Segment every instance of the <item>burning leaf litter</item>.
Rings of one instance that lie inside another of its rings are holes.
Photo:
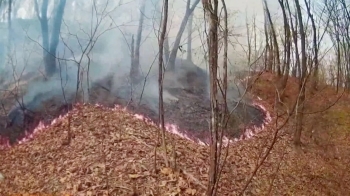
[[[67,114],[46,125],[42,123],[36,130],[34,139],[0,152],[1,163],[0,170],[4,177],[0,184],[0,195],[23,193],[33,194],[38,193],[45,193],[63,195],[169,195],[173,194],[186,195],[203,195],[208,178],[209,148],[167,133],[167,141],[172,141],[176,146],[168,145],[170,152],[175,146],[177,170],[165,167],[162,148],[157,147],[159,128],[153,123],[140,115],[135,116],[122,107],[106,108],[100,105],[78,104]],[[282,131],[278,136],[277,142],[245,193],[249,195],[258,195],[269,192],[273,195],[282,195],[288,193],[295,195],[343,195],[347,189],[345,185],[349,183],[348,172],[342,169],[347,159],[343,157],[332,160],[311,150],[300,153],[295,153],[290,136]],[[218,195],[238,195],[245,185],[261,156],[269,146],[274,133],[274,127],[270,124],[266,124],[264,129],[270,131],[262,131],[251,139],[232,143],[229,147],[229,152],[226,163],[223,169],[219,187]],[[68,129],[72,135],[71,145],[61,145],[66,140]],[[343,176],[344,188],[332,180],[339,176]],[[266,107],[268,111],[273,111],[269,103]],[[156,160],[157,170],[154,170],[154,160]]]
[[[265,117],[261,126],[256,126],[254,125],[246,128],[241,136],[237,139],[238,138],[231,139],[225,136],[223,139],[224,146],[230,143],[235,142],[253,137],[254,135],[264,129],[267,124],[271,121],[271,117],[269,113],[263,105],[259,103],[253,103],[253,106],[262,110],[265,115]],[[42,121],[35,127],[33,131],[26,130],[24,135],[25,135],[22,139],[18,141],[18,144],[22,144],[32,139],[39,133],[46,129],[50,126],[54,126],[59,123],[69,115],[69,111],[67,114],[61,115],[50,122],[46,124]],[[210,141],[209,134],[204,138],[197,138],[188,134],[185,134],[189,131],[181,131],[177,125],[170,123],[165,123],[165,130],[180,137],[191,141],[196,143],[200,145],[209,145]],[[121,110],[130,114],[132,113],[126,109],[128,108],[117,105],[116,104],[114,108],[106,107],[100,104],[95,104],[96,107],[102,108],[106,110],[116,111]],[[155,126],[156,125],[152,120],[141,114],[132,114],[135,118],[144,121],[149,124]],[[3,149],[11,147],[11,146],[7,140],[0,148]],[[83,104],[78,103],[75,108],[79,107]]]
[[[71,111],[53,120],[47,124],[40,122],[36,128],[16,145],[4,151],[4,161],[10,163],[18,160],[17,157],[21,157],[22,161],[16,165],[26,169],[26,171],[19,169],[19,173],[11,171],[15,168],[4,165],[0,168],[10,180],[5,182],[12,188],[11,184],[22,184],[24,190],[30,190],[42,192],[49,192],[56,191],[62,193],[70,192],[74,194],[99,189],[99,193],[113,192],[119,195],[137,191],[132,184],[138,184],[142,186],[151,182],[153,188],[160,185],[157,189],[164,193],[195,195],[204,192],[203,184],[197,184],[206,178],[206,169],[207,153],[205,147],[199,149],[198,144],[205,146],[209,142],[194,139],[184,134],[173,124],[166,124],[167,131],[186,139],[176,141],[178,157],[176,158],[180,161],[178,165],[185,169],[185,173],[172,171],[164,166],[162,152],[158,152],[157,162],[160,166],[160,174],[155,175],[153,170],[154,148],[157,142],[158,129],[155,123],[145,116],[138,114],[133,114],[124,107],[117,105],[112,109],[99,104],[94,105],[86,104],[76,104]],[[61,145],[66,139],[68,128],[75,137],[67,148]],[[198,168],[202,168],[204,176],[198,181],[191,173],[198,173]],[[201,158],[188,159],[186,151],[200,155]],[[152,193],[154,189],[146,189],[145,192]],[[109,165],[110,161],[114,164],[113,168]],[[109,183],[108,175],[113,177]],[[17,189],[5,189],[12,192]],[[231,142],[226,137],[224,142]],[[186,140],[193,141],[190,145]],[[68,149],[74,147],[74,152]],[[101,179],[95,181],[98,175]],[[106,188],[108,183],[110,189]]]
[[[162,157],[157,156],[156,161],[161,172],[156,174],[153,170],[154,154],[154,146],[156,146],[158,129],[151,122],[141,121],[131,114],[119,107],[108,109],[98,105],[94,106],[85,104],[78,104],[70,112],[48,125],[42,125],[36,129],[35,134],[39,133],[34,140],[13,147],[0,154],[5,155],[2,160],[7,163],[22,160],[11,166],[4,164],[0,166],[0,171],[3,171],[9,180],[0,184],[0,195],[26,190],[37,192],[50,192],[80,194],[85,194],[90,191],[97,194],[123,195],[140,192],[150,194],[159,191],[163,193],[176,193],[187,192],[191,194],[196,193],[197,187],[187,180],[185,175],[180,172],[170,171],[164,173],[165,168]],[[61,146],[66,137],[68,129],[75,135],[70,146]],[[191,146],[191,150],[198,151],[198,147]],[[15,184],[21,184],[20,189],[16,188]],[[205,163],[200,161],[194,167]],[[70,127],[68,116],[72,119]]]

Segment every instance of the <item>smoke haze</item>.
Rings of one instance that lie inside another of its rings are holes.
[[[125,99],[142,97],[142,101],[155,111],[158,111],[158,32],[160,17],[160,11],[159,0],[146,0],[145,19],[140,50],[140,63],[142,76],[146,78],[143,83],[130,89],[130,82],[127,77],[130,71],[131,58],[130,45],[132,36],[136,37],[138,28],[140,1],[96,1],[96,8],[91,2],[79,0],[74,1],[68,1],[65,9],[64,18],[61,28],[60,40],[57,51],[58,65],[58,72],[48,80],[39,79],[31,80],[26,88],[23,100],[24,104],[34,106],[53,97],[60,97],[70,101],[74,98],[78,76],[78,65],[80,69],[81,90],[87,95],[88,87],[108,77],[112,76],[111,92]],[[9,55],[2,58],[1,73],[6,82],[17,80],[23,75],[30,74],[39,77],[44,71],[44,65],[42,59],[42,53],[40,24],[33,10],[28,9],[25,19],[14,18],[12,24],[13,40],[11,41],[13,50],[8,51]],[[194,64],[183,59],[184,52],[179,51],[176,63],[177,72],[175,76],[167,75],[164,82],[165,88],[186,88],[186,83],[179,77],[195,67]],[[183,4],[173,2],[170,16],[169,32],[170,48],[183,16],[179,13],[184,11]],[[204,73],[206,64],[202,54],[204,54],[199,32],[202,27],[197,25],[197,32],[193,33],[194,57],[193,61],[204,69],[195,71]],[[230,88],[229,96],[233,100],[238,101],[244,89],[233,84]],[[164,94],[164,102],[177,101],[176,97],[165,89]],[[35,8],[29,1],[24,1],[25,3],[19,8],[17,13],[23,13],[24,6]],[[1,50],[6,50],[7,39],[2,39],[3,46]],[[187,42],[186,31],[182,36],[183,44]],[[207,76],[203,75],[203,83],[208,83]],[[49,3],[49,14],[53,9],[54,5]],[[195,10],[200,14],[201,10],[200,6]],[[88,95],[83,99],[88,102]],[[52,30],[52,22],[49,21],[50,26]]]

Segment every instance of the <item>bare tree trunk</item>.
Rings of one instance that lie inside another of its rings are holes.
[[[61,27],[62,22],[64,13],[64,11],[66,4],[66,0],[60,0],[60,1],[57,8],[56,13],[54,17],[53,26],[51,35],[49,51],[49,55],[47,60],[47,64],[46,68],[47,68],[46,72],[47,72],[49,76],[54,74],[56,71],[56,55],[57,47],[59,42],[59,38]]]
[[[302,70],[299,82],[299,96],[297,101],[296,122],[296,128],[294,136],[294,144],[296,145],[300,145],[301,143],[301,134],[303,126],[303,116],[305,97],[305,86],[307,70],[307,66],[306,47],[306,39],[304,27],[303,23],[303,19],[301,9],[299,2],[299,0],[294,0],[297,12],[297,15],[299,23],[299,31],[301,42],[301,68]]]
[[[163,72],[164,68],[163,63],[163,50],[165,37],[167,29],[168,11],[168,0],[164,0],[164,4],[163,7],[164,7],[162,23],[162,29],[160,38],[159,43],[159,56],[158,54],[159,60],[159,109],[159,121],[161,126],[162,136],[162,143],[165,153],[165,161],[167,168],[169,164],[167,157],[167,152],[165,136],[164,114],[163,97]]]
[[[318,76],[319,69],[318,57],[318,46],[317,33],[316,24],[312,13],[311,12],[311,8],[307,0],[304,0],[304,2],[306,6],[307,11],[311,21],[313,34],[313,41],[314,57],[313,62],[314,68],[311,82],[312,82],[311,86],[311,90],[317,90]]]
[[[166,36],[164,43],[164,51],[165,55],[164,53],[165,58],[165,62],[167,62],[168,64],[170,56],[170,51],[169,40]]]
[[[341,81],[341,77],[340,74],[342,69],[341,66],[341,53],[340,44],[337,44],[337,78],[336,89],[337,93],[339,90],[339,86]]]
[[[298,44],[297,29],[297,22],[295,23],[296,27],[295,29],[294,27],[292,17],[291,11],[290,8],[289,3],[290,2],[286,1],[286,6],[287,8],[290,21],[290,26],[292,34],[295,49],[294,58],[296,59],[293,70],[292,75],[292,76],[297,77],[297,73],[300,68],[299,50]]]
[[[46,57],[48,52],[49,52],[49,35],[48,20],[47,16],[48,4],[48,0],[43,0],[40,11],[39,10],[38,0],[35,0],[35,7],[37,16],[40,22],[41,27],[42,39],[43,54],[43,58],[45,58]],[[44,61],[45,63],[45,60]]]
[[[218,0],[208,1],[210,0],[204,0],[202,1],[209,25],[209,33],[208,42],[210,74],[210,86],[211,114],[210,129],[211,133],[210,156],[209,178],[208,185],[206,195],[211,196],[216,194],[215,190],[215,186],[218,180],[218,165],[219,161],[218,150],[218,146],[219,120],[218,115],[219,111],[218,102],[218,88],[217,84],[218,64],[218,17]]]
[[[265,56],[265,69],[269,71],[272,71],[272,64],[271,57],[272,53],[271,48],[269,42],[269,30],[268,25],[266,19],[266,12],[265,12],[264,29],[265,36],[266,48],[264,56]]]
[[[228,63],[228,14],[227,7],[225,1],[226,0],[221,0],[224,13],[223,19],[224,23],[223,36],[223,42],[224,40],[223,47],[224,51],[223,58],[223,81],[220,83],[218,83],[222,97],[222,102],[219,104],[222,105],[223,110],[219,111],[221,112],[220,119],[218,119],[219,123],[218,128],[218,151],[216,155],[217,157],[216,170],[217,175],[213,195],[216,195],[218,191],[219,183],[224,165],[225,165],[227,156],[228,154],[228,145],[226,151],[226,152],[223,158],[222,157],[223,143],[222,143],[224,135],[224,132],[227,128],[228,122],[230,117],[230,113],[228,107],[227,100],[228,78],[228,71],[227,67]],[[221,164],[220,163],[220,159],[221,161],[222,159]]]
[[[247,42],[248,48],[246,54],[247,52],[246,56],[247,54],[247,65],[250,66],[251,62],[252,50],[251,35],[250,37],[251,30],[248,23],[248,17],[246,17],[246,24],[247,38]]]
[[[187,0],[186,12],[181,24],[175,40],[173,48],[171,51],[169,58],[169,68],[170,70],[174,70],[175,68],[175,62],[177,54],[177,52],[180,46],[181,38],[185,30],[186,26],[187,23],[194,10],[198,4],[200,0],[195,0],[195,1],[191,7],[190,4],[191,0]]]
[[[135,52],[134,54],[135,48],[134,49],[135,45],[134,40],[134,35],[132,35],[131,40],[131,46],[130,51],[131,49],[130,53],[131,51],[130,57],[131,55],[130,69],[130,71],[129,76],[131,80],[133,76],[133,74],[132,76],[133,72],[134,66]]]
[[[284,47],[284,54],[285,52],[284,59],[284,70],[283,77],[281,83],[280,89],[283,92],[286,87],[289,75],[290,70],[291,52],[291,44],[290,27],[288,22],[288,18],[286,12],[286,10],[284,4],[284,0],[279,0],[279,3],[282,10],[283,15],[284,27],[285,40]],[[284,92],[283,94],[282,92],[281,97],[283,97]]]
[[[301,78],[302,72],[301,64],[299,56],[300,56],[298,44],[298,31],[301,31],[297,28],[299,28],[299,24],[298,17],[299,16],[295,15],[295,24],[294,39],[295,37],[294,42],[295,42],[294,45],[296,46],[295,49],[295,56],[297,60],[296,62],[297,70],[297,77]]]
[[[341,26],[338,28],[342,30],[341,31],[343,39],[342,38],[343,54],[343,60],[344,64],[342,70],[343,68],[343,78],[342,86],[348,90],[350,90],[350,59],[349,55],[350,55],[349,49],[350,45],[350,35],[349,37],[350,31],[349,27],[350,25],[350,15],[348,1],[342,0],[339,1],[339,2],[341,6],[341,17],[342,19],[340,20]]]
[[[8,0],[8,53],[11,52],[12,48],[11,46],[12,44],[12,36],[13,38],[12,33],[12,8],[13,2],[12,0]]]
[[[144,0],[140,10],[140,16],[137,34],[135,46],[133,63],[132,64],[130,75],[132,83],[135,84],[139,82],[140,72],[140,47],[142,36],[143,26],[144,20],[144,16],[146,1]]]
[[[193,13],[192,13],[189,18],[187,29],[188,31],[188,37],[187,52],[187,60],[191,62],[192,62],[192,33],[193,17]]]
[[[278,45],[277,38],[273,22],[272,21],[271,15],[267,4],[266,0],[264,0],[264,6],[267,18],[269,22],[269,25],[272,38],[273,45],[274,51],[274,61],[276,62],[275,65],[276,66],[275,69],[277,71],[277,75],[279,76],[281,75],[280,62],[279,48]]]
[[[43,56],[45,67],[45,71],[47,76],[49,77],[53,75],[55,73],[56,69],[56,52],[59,40],[59,36],[63,17],[64,13],[64,9],[66,4],[66,0],[60,0],[54,17],[53,26],[51,37],[51,41],[50,39],[48,23],[47,10],[48,12],[48,0],[43,0],[42,5],[40,11],[39,10],[38,0],[35,0],[34,3],[35,3],[35,7],[36,13],[41,25],[42,37]]]

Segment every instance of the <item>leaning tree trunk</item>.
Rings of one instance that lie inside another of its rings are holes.
[[[174,44],[173,48],[171,51],[169,58],[169,68],[170,70],[174,70],[175,68],[175,62],[177,54],[177,52],[180,46],[181,38],[186,28],[186,25],[188,21],[194,10],[198,4],[200,0],[196,0],[190,8],[190,4],[191,0],[187,0],[187,4],[186,11],[185,15],[181,23],[180,28],[177,34]]]
[[[275,31],[274,24],[273,24],[269,8],[268,7],[266,0],[264,0],[265,10],[267,18],[269,22],[269,25],[272,38],[271,40],[272,40],[274,51],[273,49],[274,55],[274,61],[276,61],[275,66],[276,66],[275,69],[277,71],[277,75],[279,76],[281,75],[280,62],[279,49],[277,40],[277,36]]]

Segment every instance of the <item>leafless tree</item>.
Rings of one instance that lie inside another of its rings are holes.
[[[136,39],[136,45],[131,47],[135,49],[131,51],[132,55],[132,61],[130,73],[130,77],[133,84],[137,84],[140,79],[140,50],[142,34],[143,28],[145,7],[146,5],[146,1],[144,0],[141,6],[140,12],[138,29]]]
[[[158,58],[159,62],[159,76],[158,74],[159,79],[158,83],[159,87],[159,120],[161,128],[162,138],[162,143],[165,153],[165,158],[166,166],[170,165],[169,164],[167,158],[167,152],[165,136],[164,112],[163,99],[163,72],[164,70],[163,53],[164,42],[165,38],[167,29],[168,15],[168,0],[164,0],[163,5],[163,15],[162,20],[161,33],[159,41],[159,53]]]
[[[297,102],[296,115],[296,128],[294,136],[294,144],[296,145],[300,145],[301,143],[301,135],[303,127],[303,116],[305,100],[305,90],[306,92],[305,82],[307,78],[307,66],[306,45],[306,39],[304,25],[303,21],[303,17],[299,0],[294,0],[297,12],[297,14],[299,25],[299,30],[301,45],[301,70],[302,70],[299,81],[299,94]]]
[[[170,51],[169,60],[169,68],[170,70],[174,70],[175,68],[175,61],[177,56],[177,52],[178,52],[180,46],[181,38],[186,28],[187,23],[193,12],[196,7],[200,1],[201,0],[195,0],[191,7],[191,0],[187,0],[186,9],[186,11],[184,17],[182,21],[176,37],[172,50]]]
[[[272,56],[270,60],[270,62],[273,62],[273,67],[276,71],[279,77],[281,75],[280,62],[279,48],[277,38],[276,32],[274,24],[272,20],[271,14],[266,0],[264,0],[264,8],[268,22],[268,24],[270,35],[272,38],[273,49],[270,54]]]
[[[219,21],[218,12],[218,0],[208,1],[210,0],[202,0],[203,5],[206,19],[209,25],[209,32],[207,40],[208,42],[208,55],[209,59],[210,81],[210,105],[211,109],[210,124],[211,139],[210,146],[210,157],[209,178],[206,195],[209,196],[216,195],[216,191],[215,187],[218,182],[218,176],[219,154],[218,146],[219,138],[219,123],[219,110],[218,87],[217,79],[218,75],[218,41],[219,43],[218,34]]]
[[[59,40],[60,31],[66,3],[66,0],[60,0],[54,12],[53,28],[50,35],[49,27],[48,8],[49,0],[43,0],[40,10],[39,9],[39,5],[38,0],[34,0],[37,18],[39,19],[41,27],[42,37],[43,56],[45,67],[45,71],[47,76],[51,76],[55,73],[56,69],[56,52]]]
[[[282,11],[283,16],[284,30],[284,38],[285,36],[284,43],[284,57],[282,69],[283,77],[281,81],[280,82],[279,90],[283,92],[281,92],[281,97],[283,97],[284,91],[284,90],[286,87],[289,76],[290,69],[291,55],[291,30],[285,6],[285,2],[284,0],[280,0],[278,1]]]

